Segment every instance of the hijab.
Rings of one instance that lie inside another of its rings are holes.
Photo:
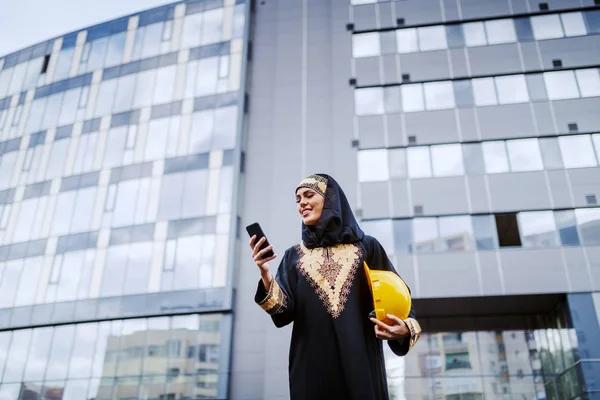
[[[305,178],[296,189],[296,191],[303,186],[314,190],[325,198],[323,209],[319,220],[317,224],[312,226],[302,224],[302,239],[304,244],[307,248],[311,248],[333,246],[340,244],[349,244],[357,242],[363,239],[364,235],[357,222],[353,214],[347,199],[342,189],[336,181],[330,176],[323,174],[315,174]]]

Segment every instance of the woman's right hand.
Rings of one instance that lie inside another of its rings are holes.
[[[268,262],[276,258],[277,256],[275,253],[272,257],[263,258],[263,255],[269,251],[274,247],[271,245],[262,250],[260,250],[261,245],[265,242],[266,238],[262,238],[257,242],[255,243],[256,239],[256,235],[251,237],[249,244],[252,251],[252,257],[254,261],[259,268],[264,287],[268,291],[270,287],[273,277],[270,271]]]

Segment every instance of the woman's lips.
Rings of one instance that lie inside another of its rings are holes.
[[[303,217],[307,217],[310,214],[311,210],[309,209],[304,210],[302,211],[302,215]]]

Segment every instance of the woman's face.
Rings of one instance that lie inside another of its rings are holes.
[[[316,225],[320,218],[322,212],[325,198],[313,190],[308,188],[299,188],[296,193],[296,201],[298,205],[298,211],[305,225]]]

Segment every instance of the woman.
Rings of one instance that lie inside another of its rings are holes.
[[[409,317],[404,321],[390,315],[384,323],[368,317],[373,308],[371,294],[362,268],[363,260],[373,269],[395,270],[382,247],[375,238],[364,235],[356,222],[344,193],[335,180],[327,175],[319,174],[306,177],[296,189],[296,200],[303,222],[301,243],[288,249],[285,253],[274,279],[267,263],[277,257],[261,258],[272,246],[259,251],[264,238],[255,244],[256,236],[251,238],[252,255],[262,274],[255,298],[260,307],[270,314],[276,326],[280,328],[294,321],[289,360],[290,391],[292,400],[344,399],[371,400],[388,399],[388,394],[382,345],[380,340],[386,340],[394,353],[401,356],[405,355],[418,339],[421,331],[412,308]]]

